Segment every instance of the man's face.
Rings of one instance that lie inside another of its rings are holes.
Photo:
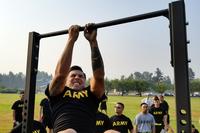
[[[85,86],[85,82],[86,80],[83,72],[79,70],[73,70],[68,74],[66,83],[67,87],[77,90],[80,90],[84,88]]]
[[[155,107],[159,107],[160,105],[160,101],[158,100],[154,100],[154,103]]]
[[[146,104],[142,104],[141,109],[141,110],[143,113],[147,113],[148,109],[148,105]]]
[[[162,103],[164,101],[164,97],[163,96],[159,96],[159,99]]]
[[[113,107],[115,107],[115,112],[120,115],[123,113],[123,109],[124,109],[122,105],[121,104],[117,104]]]
[[[19,95],[21,96],[20,97],[21,101],[25,100],[24,99],[24,93],[23,93]]]

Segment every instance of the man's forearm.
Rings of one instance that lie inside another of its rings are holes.
[[[103,77],[104,75],[104,66],[101,54],[98,47],[97,41],[93,41],[95,42],[89,42],[92,43],[91,46],[91,52],[92,56],[91,54],[92,58],[91,57],[92,61],[92,68],[94,73],[96,72],[99,74],[95,76],[99,76]]]

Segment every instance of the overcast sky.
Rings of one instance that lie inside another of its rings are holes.
[[[57,1],[53,0],[22,0],[18,1],[14,0],[0,0],[0,54],[0,59],[1,63],[0,68],[0,73],[7,73],[11,71],[15,73],[21,72],[25,73],[26,69],[27,52],[28,44],[28,32],[35,31],[41,34],[61,30],[68,29],[70,25],[77,24],[82,26],[89,22],[99,23],[120,18],[132,16],[168,8],[168,3],[172,2],[172,0],[103,0],[70,0],[72,1],[62,0]],[[154,72],[158,66],[164,74],[170,76],[173,80],[173,69],[170,64],[169,29],[169,22],[164,16],[151,19],[98,29],[98,41],[104,62],[106,74],[106,77],[111,78],[118,78],[122,75],[128,76],[128,75],[137,71],[141,72],[145,71]],[[193,70],[198,78],[200,77],[200,61],[199,56],[200,44],[200,19],[199,10],[200,0],[190,0],[185,1],[186,11],[186,18],[189,23],[187,27],[187,35],[190,42],[188,49],[189,58],[192,61],[189,65]],[[50,38],[42,39],[40,43],[40,53],[38,70],[50,73],[54,73],[56,63],[62,52],[68,37],[67,35],[58,36]],[[80,65],[90,78],[91,73],[91,69],[90,48],[88,43],[83,36],[83,33],[81,32],[75,46],[72,64]]]

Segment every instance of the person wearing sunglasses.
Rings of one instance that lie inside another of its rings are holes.
[[[124,108],[124,104],[120,102],[117,102],[115,106],[114,105],[115,111],[116,114],[111,117],[110,119],[112,130],[119,131],[121,133],[128,133],[128,130],[131,133],[135,132],[134,131],[133,126],[131,121],[128,117],[123,114]]]

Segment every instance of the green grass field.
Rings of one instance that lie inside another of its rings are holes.
[[[8,133],[12,127],[12,112],[11,107],[14,101],[20,98],[19,97],[17,94],[0,94],[0,133]],[[140,107],[139,105],[142,98],[145,98],[143,97],[123,96],[110,96],[107,98],[109,98],[107,103],[108,107],[108,115],[110,116],[114,114],[114,107],[115,103],[119,101],[124,103],[125,104],[125,108],[124,113],[126,115],[132,120],[133,120],[136,114],[140,111]],[[191,105],[192,119],[192,123],[194,123],[198,130],[199,129],[200,131],[200,98],[191,98]],[[165,97],[166,100],[170,106],[170,110],[169,111],[171,118],[171,125],[176,132],[176,122],[175,105],[175,101],[174,97]],[[39,105],[42,98],[45,97],[43,94],[38,94],[36,95],[35,108],[35,114],[34,116],[37,121],[39,117]]]

